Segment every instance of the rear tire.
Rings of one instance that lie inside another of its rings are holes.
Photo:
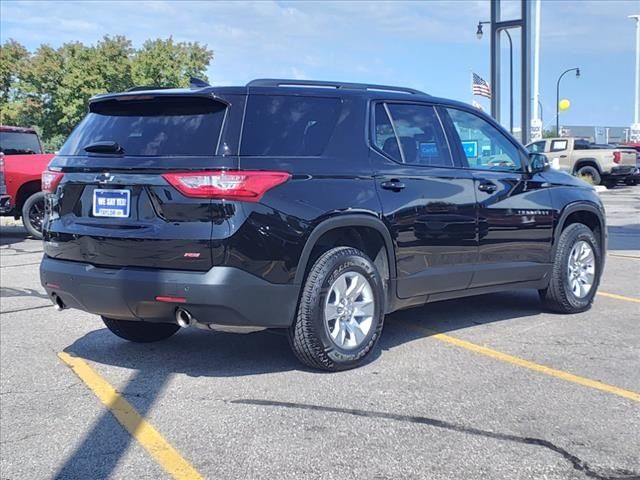
[[[579,313],[590,309],[599,284],[602,268],[602,258],[598,243],[592,231],[583,224],[571,224],[561,233],[557,247],[549,286],[543,290],[538,290],[545,308],[558,313]],[[587,283],[580,280],[590,278],[586,273],[590,271],[588,264],[593,267],[591,283],[587,290]],[[591,251],[593,260],[588,262],[588,255],[577,254],[581,246],[585,252]],[[585,261],[578,265],[572,260],[576,259]]]
[[[576,175],[580,177],[585,177],[590,178],[593,185],[600,185],[602,182],[601,176],[597,168],[590,165],[586,165],[581,167],[576,171]]]
[[[338,247],[327,251],[315,262],[308,275],[302,291],[296,320],[289,330],[289,341],[295,355],[301,362],[310,367],[331,371],[345,370],[361,365],[373,350],[382,330],[384,317],[384,288],[379,272],[371,260],[361,251],[348,247]]]
[[[22,221],[25,228],[31,236],[37,239],[42,239],[43,237],[42,231],[45,212],[45,207],[44,200],[45,196],[44,192],[36,192],[27,198],[22,207]]]
[[[604,184],[607,189],[614,189],[618,183],[617,180],[606,180],[605,182],[604,180]]]
[[[170,337],[176,333],[180,328],[177,324],[167,323],[158,323],[139,321],[131,321],[112,319],[106,317],[102,317],[103,322],[110,331],[120,338],[133,342],[140,343],[146,343],[159,341]]]

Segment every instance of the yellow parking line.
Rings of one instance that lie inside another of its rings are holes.
[[[628,297],[616,294],[609,293],[605,292],[598,292],[597,295],[610,298],[637,303],[640,303],[640,299],[638,298]]]
[[[62,352],[57,356],[73,370],[78,377],[86,384],[121,424],[174,479],[187,480],[203,480],[201,476],[188,461],[183,458],[155,428],[140,415],[130,403],[126,400],[105,380],[83,360],[77,357],[73,357],[66,353]]]
[[[525,368],[573,383],[588,387],[619,396],[628,399],[640,402],[640,393],[624,389],[559,370],[539,364],[511,355],[507,354],[464,340],[441,333],[436,333],[426,328],[413,324],[406,324],[411,328],[431,335],[431,337],[443,342],[459,347],[505,362]]]

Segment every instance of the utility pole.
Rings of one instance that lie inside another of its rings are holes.
[[[635,96],[634,117],[634,121],[631,126],[630,133],[631,141],[640,142],[640,15],[632,15],[628,18],[635,19],[636,25],[636,47],[635,70]]]

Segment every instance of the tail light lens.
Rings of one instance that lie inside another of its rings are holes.
[[[614,151],[613,155],[613,159],[614,163],[619,164],[621,161],[621,152],[619,151]]]
[[[41,191],[48,193],[54,193],[57,187],[62,179],[64,175],[62,172],[56,172],[47,170],[42,173],[41,182]]]
[[[207,171],[201,172],[170,173],[162,175],[170,184],[187,197],[237,200],[249,202],[258,202],[267,191],[285,182],[290,178],[290,174],[286,172],[262,171]]]

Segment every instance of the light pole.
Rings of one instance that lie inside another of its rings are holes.
[[[504,30],[507,36],[509,41],[510,55],[510,128],[509,132],[513,134],[513,104],[514,106],[513,97],[513,49],[512,38],[507,29]],[[492,23],[488,21],[479,21],[476,34],[478,39],[481,39],[483,35],[483,25]]]
[[[559,77],[557,81],[556,96],[556,135],[560,137],[559,124],[559,113],[560,91],[560,82],[564,75],[572,71],[576,71],[576,78],[580,77],[580,68],[571,68],[563,72]]]
[[[640,141],[640,64],[640,15],[632,15],[628,17],[636,21],[636,44],[635,79],[635,98],[634,119],[634,123],[631,128],[631,132],[635,142]]]
[[[541,124],[543,124],[543,108],[542,104],[540,100],[537,101],[539,112],[539,116]]]

